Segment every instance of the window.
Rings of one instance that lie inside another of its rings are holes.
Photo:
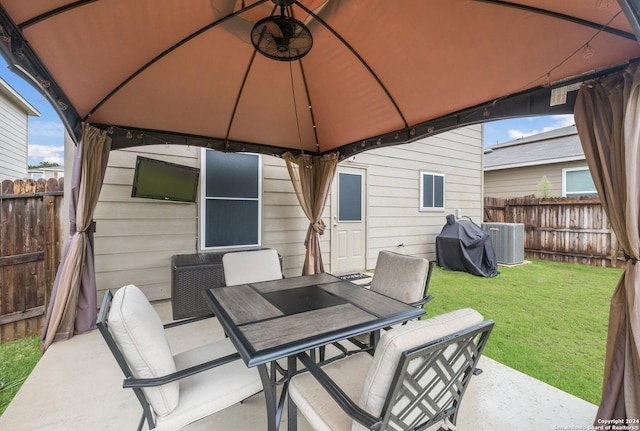
[[[443,210],[445,205],[445,182],[444,175],[424,172],[421,172],[420,193],[420,210]]]
[[[362,175],[358,174],[344,173],[340,172],[338,176],[338,221],[343,222],[355,221],[358,222],[362,221]]]
[[[227,153],[211,150],[204,150],[202,171],[203,179],[201,212],[202,228],[202,249],[238,247],[249,246],[259,246],[261,242],[261,160],[259,155],[249,154]]]
[[[597,195],[597,191],[590,173],[589,169],[585,167],[586,168],[567,168],[563,169],[563,197],[569,197],[588,196]]]

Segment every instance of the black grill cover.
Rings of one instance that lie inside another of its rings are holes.
[[[494,277],[498,275],[496,258],[489,234],[485,232],[472,221],[462,220],[456,220],[453,215],[447,215],[447,223],[436,238],[436,253],[437,263],[440,268],[457,271],[465,271],[475,275],[487,277]]]

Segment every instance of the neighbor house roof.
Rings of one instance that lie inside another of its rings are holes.
[[[34,116],[40,116],[40,112],[35,108],[28,102],[17,92],[7,83],[0,77],[0,94],[4,94],[7,99],[10,100],[29,115]]]
[[[581,160],[586,159],[579,139],[575,125],[566,127],[485,148],[484,155],[484,170],[486,171],[547,164]]]

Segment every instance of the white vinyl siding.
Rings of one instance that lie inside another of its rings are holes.
[[[27,142],[28,124],[28,116],[26,112],[6,97],[2,91],[0,91],[0,181],[27,178],[28,158]]]
[[[407,144],[370,150],[340,163],[345,166],[365,166],[367,170],[367,201],[366,214],[367,234],[366,245],[367,249],[366,264],[367,269],[374,268],[378,252],[384,249],[435,260],[435,239],[446,222],[446,215],[454,213],[459,208],[463,215],[471,218],[479,225],[482,221],[482,125],[465,127]],[[446,177],[445,206],[442,211],[420,211],[420,171],[438,173]]]
[[[96,228],[94,245],[97,287],[98,291],[113,289],[132,283],[140,287],[150,300],[166,299],[171,297],[171,255],[195,253],[198,234],[198,203],[168,202],[152,199],[130,198],[135,164],[137,155],[193,167],[200,167],[199,148],[167,145],[154,145],[124,150],[111,151],[104,182],[95,214]]]

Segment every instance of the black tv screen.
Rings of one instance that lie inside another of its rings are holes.
[[[136,162],[131,196],[134,197],[156,199],[168,201],[195,202],[196,201],[200,169],[168,162],[138,156]]]

